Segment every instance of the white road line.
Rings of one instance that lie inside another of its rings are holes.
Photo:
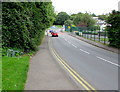
[[[70,44],[72,43],[68,41],[69,45]]]
[[[71,45],[74,46],[76,49],[77,47],[77,46],[73,44]]]
[[[120,65],[112,62],[110,61],[97,56],[96,57],[98,58],[109,63],[114,65],[120,67]]]
[[[82,51],[88,54],[90,54],[90,53],[84,50],[80,49]]]
[[[67,41],[67,39],[64,40]]]

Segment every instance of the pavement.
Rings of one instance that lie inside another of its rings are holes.
[[[95,42],[84,38],[71,33],[66,33],[76,38],[88,43],[98,47],[112,52],[117,53],[119,52],[117,48],[114,48],[100,43],[97,43]]]
[[[72,82],[70,78],[63,69],[57,62],[53,56],[52,55],[49,49],[48,38],[50,38],[46,36],[42,44],[39,48],[40,48],[38,52],[34,55],[30,61],[30,65],[29,68],[27,81],[25,86],[25,90],[79,90],[78,86],[73,82]]]

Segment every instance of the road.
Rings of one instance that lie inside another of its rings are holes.
[[[97,90],[118,90],[118,67],[120,67],[120,65],[118,63],[118,54],[102,49],[94,46],[82,41],[75,38],[65,33],[61,33],[60,32],[59,37],[50,37],[51,42],[53,47],[51,48],[54,48],[61,58],[65,60],[67,64],[79,74],[93,87]]]

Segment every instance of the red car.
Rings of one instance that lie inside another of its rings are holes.
[[[51,35],[52,33],[52,37],[58,37],[58,33],[56,32],[52,32]]]

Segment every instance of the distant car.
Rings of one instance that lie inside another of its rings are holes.
[[[51,33],[54,31],[52,30],[48,31]]]
[[[52,34],[52,37],[58,37],[58,33],[54,31],[55,32],[50,33]]]

